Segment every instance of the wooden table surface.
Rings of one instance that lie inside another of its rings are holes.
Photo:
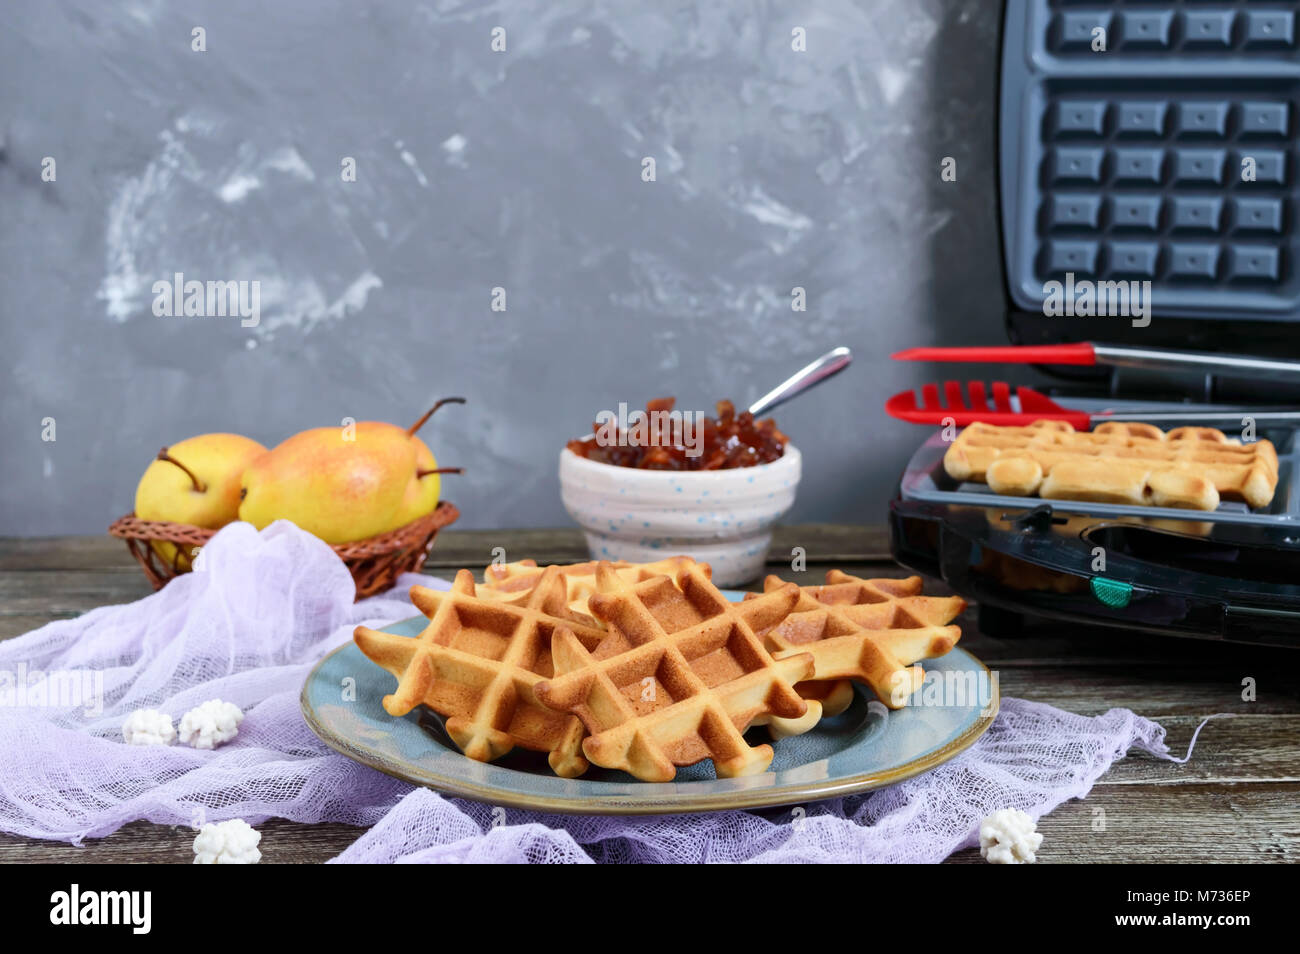
[[[979,631],[973,606],[961,617],[962,644],[999,672],[1002,694],[1046,703],[1077,713],[1095,715],[1114,707],[1126,707],[1167,727],[1170,749],[1181,756],[1201,719],[1216,712],[1236,714],[1205,726],[1191,762],[1181,766],[1134,752],[1102,777],[1086,800],[1066,803],[1039,822],[1044,841],[1040,859],[1046,862],[1300,862],[1300,654],[1052,625],[1034,628],[1014,638]],[[120,542],[106,536],[0,540],[0,640],[19,635],[55,619],[70,618],[102,605],[131,601],[151,592],[143,575]],[[862,576],[905,576],[889,557],[884,528],[809,525],[780,529],[772,549],[771,572],[801,583],[819,582],[831,566]],[[0,835],[0,862],[192,862],[192,830],[135,823],[108,837],[79,847]],[[434,549],[425,571],[449,579],[460,566],[479,568],[491,560],[493,547],[505,547],[509,560],[530,556],[542,563],[586,560],[585,548],[576,529],[511,531],[444,531]],[[361,829],[336,824],[308,825],[274,820],[261,825],[265,862],[321,862],[339,853],[361,835]],[[796,545],[807,552],[807,570],[793,573],[788,556]],[[1255,701],[1242,701],[1242,682],[1251,677],[1257,684]],[[977,850],[954,855],[953,862],[980,862]],[[1096,830],[1097,809],[1104,810],[1105,830]],[[944,592],[942,586],[929,582],[926,591]]]

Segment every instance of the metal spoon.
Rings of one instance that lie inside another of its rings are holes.
[[[848,367],[852,360],[850,348],[841,346],[834,349],[808,365],[751,404],[748,409],[756,418],[823,382]]]

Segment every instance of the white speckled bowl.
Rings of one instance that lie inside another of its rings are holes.
[[[778,461],[752,467],[713,471],[678,472],[632,469],[592,461],[562,449],[559,466],[562,499],[567,512],[584,530],[592,558],[648,562],[683,553],[711,565],[713,582],[721,587],[734,586],[755,580],[762,574],[774,524],[792,507],[801,473],[801,454],[790,444]]]

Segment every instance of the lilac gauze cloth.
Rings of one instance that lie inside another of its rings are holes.
[[[299,711],[299,692],[311,667],[324,653],[349,639],[356,624],[381,625],[416,614],[405,596],[412,582],[445,587],[443,582],[411,573],[387,594],[354,604],[351,575],[328,546],[283,521],[259,532],[243,522],[226,527],[204,548],[201,568],[134,604],[100,608],[73,620],[57,621],[0,645],[0,831],[79,843],[135,820],[187,826],[239,817],[255,825],[273,816],[304,822],[340,822],[369,828],[337,862],[833,861],[935,862],[976,841],[979,820],[1000,807],[1019,807],[1038,818],[1069,798],[1083,797],[1101,775],[1133,746],[1167,759],[1163,727],[1123,709],[1091,719],[1022,700],[1004,699],[994,726],[968,752],[930,773],[873,793],[792,809],[633,818],[559,816],[500,809],[415,788],[336,754],[310,733]],[[130,746],[122,742],[121,723],[133,709],[158,708],[174,718],[214,697],[238,704],[246,715],[236,739],[209,752],[184,745]],[[262,851],[273,861],[276,847],[263,840]]]

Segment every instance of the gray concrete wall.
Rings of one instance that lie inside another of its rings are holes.
[[[858,361],[848,373],[777,415],[805,456],[805,479],[792,520],[876,521],[921,431],[882,416],[884,397],[935,375],[937,369],[889,363],[889,351],[914,344],[1001,341],[1002,301],[994,187],[994,127],[999,5],[993,0],[823,0],[819,2],[507,0],[493,4],[343,0],[6,0],[0,43],[0,348],[7,372],[0,384],[0,535],[98,532],[132,505],[135,482],[158,446],[209,430],[237,430],[271,445],[297,429],[371,417],[408,423],[440,395],[466,394],[471,404],[442,411],[425,433],[441,460],[469,470],[445,482],[468,527],[563,525],[555,455],[601,409],[675,393],[685,407],[706,408],[723,395],[745,403],[832,345],[851,345]],[[190,279],[260,281],[261,322],[154,316],[152,284],[178,272]],[[791,287],[807,288],[807,313],[791,313]],[[942,157],[957,159],[958,182],[940,181]],[[644,156],[657,159],[657,182],[641,181]],[[495,286],[507,290],[505,313],[490,310]],[[192,51],[192,28],[205,28],[207,52]],[[807,52],[791,50],[793,28],[806,30]],[[493,27],[505,27],[506,52],[491,49]],[[341,180],[343,158],[356,159],[356,182]],[[54,418],[57,440],[42,441],[43,419]],[[56,180],[42,181],[44,157],[55,159]]]

